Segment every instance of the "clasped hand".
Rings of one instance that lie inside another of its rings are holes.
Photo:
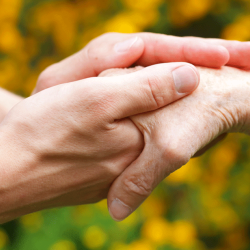
[[[248,59],[249,43],[244,43],[193,38],[178,38],[147,33],[133,34],[129,35],[112,33],[100,37],[93,41],[81,51],[59,63],[51,66],[40,75],[34,95],[21,102],[12,109],[1,124],[1,141],[8,142],[8,147],[1,150],[4,161],[9,166],[1,180],[5,196],[1,205],[0,217],[3,222],[25,214],[46,208],[91,203],[108,197],[108,205],[112,217],[117,220],[122,220],[137,208],[163,178],[183,165],[195,154],[215,139],[228,132],[242,132],[249,133],[249,72],[229,67],[218,69],[196,68],[187,62],[206,67],[232,66],[248,70],[250,66]],[[112,68],[125,68],[133,64],[150,67],[115,71],[110,70],[97,77],[102,71]],[[5,156],[10,154],[18,156],[18,160],[12,160]]]

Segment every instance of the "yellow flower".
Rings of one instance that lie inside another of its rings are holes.
[[[165,244],[169,242],[172,236],[172,227],[170,223],[163,218],[161,217],[155,217],[157,218],[152,218],[146,221],[143,226],[141,230],[141,233],[143,237],[151,241],[152,242],[159,244]]]
[[[39,30],[40,32],[47,33],[51,32],[53,29],[53,23],[55,12],[51,3],[47,3],[47,4],[40,5],[35,8],[32,12],[31,16],[32,22],[30,22],[27,24],[30,29],[35,30]]]
[[[2,60],[4,61],[0,61],[0,72],[1,70],[0,79],[0,86],[4,88],[10,89],[9,86],[8,86],[10,82],[14,82],[15,76],[17,72],[17,66],[15,62],[11,60]]]
[[[127,249],[130,250],[155,250],[155,247],[149,242],[147,240],[141,239],[142,240],[135,241],[130,244]]]
[[[150,10],[146,11],[135,11],[129,12],[127,18],[133,22],[138,28],[140,30],[142,30],[149,27],[153,26],[157,21],[159,17],[159,12],[156,10]]]
[[[219,229],[227,231],[232,229],[236,227],[238,224],[239,220],[238,216],[232,207],[231,207],[227,204],[222,202],[219,206],[215,207],[208,213],[207,214],[210,219]]]
[[[239,146],[237,143],[233,142],[226,142],[214,151],[210,159],[209,166],[210,164],[210,169],[214,172],[216,176],[222,176],[226,177],[229,171],[237,159],[239,152]]]
[[[233,40],[246,41],[250,39],[250,28],[249,30],[250,22],[250,16],[246,15],[248,16],[242,16],[238,18],[235,22],[229,25],[223,30],[222,34],[222,38],[224,39]]]
[[[125,244],[121,242],[114,242],[110,248],[109,250],[128,250],[128,245]]]
[[[89,221],[93,218],[94,214],[94,212],[90,205],[81,205],[74,207],[72,211],[72,218],[75,224],[80,225],[88,225]]]
[[[222,194],[227,189],[229,179],[228,176],[232,167],[233,167],[237,159],[239,152],[239,144],[234,141],[229,141],[230,137],[228,139],[213,151],[211,155],[208,163],[209,167],[203,177],[204,182],[207,184],[206,189],[207,195],[210,194],[213,196],[213,199],[219,199]],[[201,199],[205,198],[203,195]]]
[[[170,18],[173,24],[177,26],[182,26],[188,24],[188,22],[201,18],[208,13],[212,6],[213,2],[212,0],[201,0],[203,1],[197,0],[174,0],[176,1],[172,4],[170,14]]]
[[[68,53],[68,51],[70,52],[74,44],[77,31],[77,25],[78,17],[77,10],[73,5],[69,3],[64,3],[66,4],[62,4],[59,6],[55,5],[54,14],[54,26],[53,35],[55,43],[58,49],[64,52]]]
[[[83,1],[78,1],[75,6],[75,7],[78,11],[80,13],[79,18],[85,23],[83,24],[93,23],[93,18],[94,20],[96,19],[98,14],[103,11],[103,5],[105,5],[105,3],[103,0],[102,2],[93,0],[85,0]],[[104,7],[109,7],[107,6],[106,6]]]
[[[9,242],[9,238],[5,231],[2,229],[0,229],[0,249],[4,248],[8,243]]]
[[[147,218],[159,216],[159,217],[165,213],[166,211],[166,202],[163,200],[158,198],[153,195],[152,195],[148,197],[145,202],[141,205],[140,210],[140,214],[141,212],[143,216]]]
[[[141,29],[136,25],[134,21],[127,17],[130,15],[127,13],[120,13],[106,22],[105,27],[105,32],[113,32],[128,33],[132,33],[141,31]]]
[[[107,200],[105,199],[95,204],[96,207],[103,212],[103,213],[108,214]]]
[[[82,241],[85,246],[91,249],[99,248],[103,246],[107,240],[107,236],[106,234],[100,227],[96,226],[90,226],[83,235]]]
[[[41,6],[34,11],[33,16],[33,22],[29,25],[34,31],[39,29],[46,34],[51,34],[56,45],[56,49],[62,52],[67,54],[71,51],[74,44],[77,33],[77,29],[78,21],[79,16],[77,8],[72,4],[68,2],[64,2],[60,3],[56,2],[54,3],[49,2]]]
[[[20,223],[26,228],[31,231],[36,231],[40,229],[43,223],[43,218],[41,212],[35,212],[37,213],[32,213],[24,216],[20,218]]]
[[[166,183],[174,184],[187,183],[195,183],[200,178],[201,174],[201,169],[200,167],[201,163],[200,159],[196,158],[195,158],[193,159],[192,159],[184,166],[174,172],[168,177],[165,180]]]
[[[142,0],[144,1],[136,0],[123,0],[124,5],[132,9],[141,10],[151,10],[158,7],[163,1],[164,0]]]
[[[19,14],[23,1],[21,0],[0,0],[0,7],[1,5],[0,12],[0,23],[2,23],[5,21],[13,23],[16,23],[17,19],[18,21]]]
[[[23,42],[19,32],[17,28],[12,24],[11,23],[7,23],[4,25],[0,26],[0,38],[1,36],[0,43],[0,52],[13,54],[14,52],[21,47],[22,47]]]
[[[77,249],[74,243],[68,240],[62,240],[58,242],[53,245],[50,249],[51,250],[75,250]]]
[[[174,246],[181,248],[190,246],[194,244],[196,240],[196,229],[193,224],[187,221],[177,221],[173,223],[172,228],[172,236],[171,241]]]
[[[124,227],[132,226],[137,224],[139,216],[138,213],[138,211],[134,211],[133,213],[129,215],[126,219],[118,223],[118,226],[123,228]]]

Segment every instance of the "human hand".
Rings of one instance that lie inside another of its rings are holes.
[[[218,68],[225,65],[246,69],[250,69],[250,42],[227,41],[218,39],[207,39],[191,37],[185,37],[183,38],[159,34],[147,33],[119,34],[121,33],[107,33],[93,40],[84,48],[80,51],[66,59],[47,68],[40,76],[38,80],[37,85],[33,93],[36,93],[44,89],[60,84],[97,76],[104,70],[112,68],[124,68],[129,67],[134,64],[135,65],[147,66],[159,63],[174,62],[188,62],[197,65],[207,67]]]
[[[166,177],[181,166],[187,163],[193,155],[216,138],[228,132],[242,132],[250,135],[250,72],[245,71],[229,67],[224,67],[221,69],[215,69],[199,68],[201,76],[201,81],[199,86],[191,95],[158,110],[151,112],[131,117],[131,119],[143,134],[145,146],[139,157],[115,180],[110,189],[108,196],[108,204],[110,213],[113,218],[117,220],[122,220],[135,210],[150,194],[153,189]],[[123,71],[115,72],[111,70],[105,74],[109,73],[119,75]],[[124,73],[128,73],[129,69]]]
[[[71,83],[58,85],[40,92],[22,101],[11,110],[0,125],[1,168],[0,187],[0,222],[4,222],[25,214],[47,208],[96,202],[106,197],[111,184],[118,175],[133,161],[138,157],[144,146],[142,135],[130,119],[125,117],[159,108],[185,96],[197,87],[199,80],[198,72],[194,66],[184,63],[172,63],[155,65],[131,74],[109,78],[91,78]]]

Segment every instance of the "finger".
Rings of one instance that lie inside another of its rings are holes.
[[[110,114],[111,119],[114,120],[121,119],[132,115],[150,111],[153,110],[158,109],[187,95],[194,91],[198,85],[199,81],[199,74],[195,67],[186,63],[170,63],[166,64],[160,64],[151,66],[130,74],[118,76],[97,78],[101,86],[96,86],[106,97],[102,98],[108,98],[108,104],[109,103],[105,109],[107,114]],[[102,83],[108,82],[108,86]]]
[[[108,69],[104,71],[99,74],[99,77],[107,77],[123,75],[129,74],[140,70],[144,68],[145,67],[139,66],[134,66],[136,67],[128,68],[116,68]]]
[[[193,37],[189,39],[203,41],[209,43],[209,44],[220,45],[227,49],[230,55],[230,58],[227,64],[229,66],[240,68],[245,70],[249,70],[250,68],[250,59],[249,61],[250,55],[250,42],[244,42],[234,41],[219,39],[211,39],[197,38]]]
[[[173,62],[189,62],[196,65],[211,67],[220,67],[226,64],[229,59],[228,51],[224,47],[220,45],[206,43],[202,40],[189,39],[150,33],[139,33],[131,34],[109,33],[96,38],[92,41],[82,50],[58,63],[47,68],[41,75],[38,80],[37,86],[33,93],[35,93],[49,87],[63,83],[75,81],[90,77],[97,76],[103,71],[110,68],[123,68],[128,67],[135,63],[147,66],[158,63]]]
[[[161,35],[163,34],[140,33],[140,36],[143,40],[145,45],[145,49],[143,54],[136,63],[138,65],[146,66],[158,63],[169,62],[188,62],[192,64],[206,67],[219,68],[227,63],[230,57],[229,52],[224,47],[219,44],[213,43],[207,43],[205,39],[186,38],[180,37]]]

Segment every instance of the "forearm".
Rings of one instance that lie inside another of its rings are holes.
[[[10,110],[14,106],[22,100],[23,98],[8,91],[1,88],[0,89],[0,122],[2,122],[2,121],[6,115]]]

